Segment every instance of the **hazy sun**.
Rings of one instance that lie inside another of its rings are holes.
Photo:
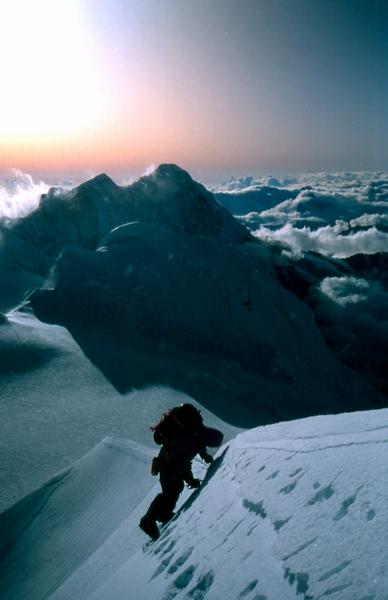
[[[81,14],[78,0],[0,0],[0,70],[1,76],[0,111],[0,140],[24,141],[41,140],[70,136],[93,129],[107,114],[109,106],[109,91],[103,68],[98,58],[99,52]]]

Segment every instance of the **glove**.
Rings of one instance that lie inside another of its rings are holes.
[[[201,456],[201,457],[207,464],[211,464],[213,461],[213,457],[209,454],[207,453],[203,453]]]
[[[189,488],[193,489],[196,488],[200,487],[201,483],[201,480],[194,478],[193,478],[186,482]]]

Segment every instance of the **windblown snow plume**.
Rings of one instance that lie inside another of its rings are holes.
[[[13,168],[12,172],[13,176],[0,182],[0,221],[6,221],[11,220],[25,216],[37,208],[42,194],[47,192],[50,186],[42,180],[34,181],[31,175],[22,172]]]
[[[28,173],[15,169],[11,169],[11,175],[0,180],[0,223],[9,224],[13,221],[27,216],[32,212],[37,209],[40,203],[42,195],[46,194],[51,189],[51,197],[69,190],[76,184],[73,180],[54,180],[49,183],[41,179],[35,179]]]

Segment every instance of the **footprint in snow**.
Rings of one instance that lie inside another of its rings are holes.
[[[210,571],[205,574],[199,577],[197,583],[188,593],[186,597],[195,600],[202,600],[206,595],[213,583],[214,579],[214,575],[213,571]]]
[[[295,481],[288,485],[280,489],[279,493],[281,493],[288,494],[292,492],[296,486],[298,480],[295,480]]]
[[[288,521],[293,517],[291,516],[287,518],[288,519],[274,521],[273,525],[276,532],[278,532],[282,527],[288,523]]]
[[[294,472],[289,475],[289,477],[294,477],[302,471],[302,468],[297,468]]]
[[[169,565],[174,555],[173,553],[170,553],[161,561],[157,568],[152,575],[150,579],[150,581],[151,581],[160,575]]]
[[[192,553],[193,549],[193,547],[189,547],[186,551],[179,556],[176,560],[168,569],[168,574],[172,574],[176,572],[188,559]]]
[[[196,568],[197,567],[193,565],[191,565],[181,573],[178,576],[167,589],[162,599],[163,600],[173,600],[177,596],[179,592],[186,588],[190,583],[194,575]]]
[[[156,548],[154,550],[154,554],[156,555],[162,552],[162,555],[167,553],[171,551],[175,544],[175,541],[171,541],[167,536],[163,541],[159,541]]]
[[[262,518],[265,519],[267,515],[266,511],[263,505],[263,502],[255,503],[244,498],[243,501],[243,505],[249,512],[253,512],[258,515]]]
[[[370,509],[367,513],[367,520],[370,521],[374,519],[376,515],[375,511],[374,509]]]
[[[284,577],[292,587],[296,582],[296,595],[303,594],[305,600],[313,600],[312,596],[308,595],[309,583],[309,576],[307,573],[299,572],[293,572],[288,568],[284,568]]]
[[[368,502],[364,502],[362,506],[363,509],[366,509],[367,512],[366,515],[367,520],[369,521],[373,520],[376,516],[376,511],[372,508],[370,507],[370,503]]]
[[[331,482],[330,484],[329,484],[329,485],[319,490],[313,497],[309,499],[306,505],[313,505],[322,501],[327,500],[333,495],[335,490],[334,489]]]
[[[356,501],[358,493],[362,489],[363,485],[361,485],[352,496],[350,496],[343,500],[340,510],[337,513],[334,518],[334,521],[338,521],[345,517],[348,513],[350,506]]]

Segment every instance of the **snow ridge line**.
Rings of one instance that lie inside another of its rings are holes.
[[[380,440],[356,442],[352,442],[341,444],[335,444],[326,446],[318,447],[308,450],[297,449],[293,448],[284,448],[272,446],[271,445],[265,446],[254,445],[250,446],[243,446],[248,449],[267,450],[271,450],[280,451],[286,452],[292,454],[308,454],[333,449],[344,447],[358,446],[373,445],[383,444],[388,443],[388,439],[384,440]]]
[[[12,513],[18,513],[19,509],[20,509],[34,498],[41,496],[43,497],[36,504],[36,509],[31,512],[30,518],[26,524],[22,526],[15,536],[4,542],[0,549],[0,560],[1,562],[12,548],[32,524],[37,517],[41,514],[49,501],[51,497],[62,483],[69,473],[74,469],[72,465],[53,477],[41,488],[39,488],[0,514],[0,523],[3,518],[6,522]]]
[[[119,451],[130,450],[136,453],[141,453],[147,456],[154,456],[155,452],[152,448],[139,444],[131,440],[122,438],[115,438],[108,436],[102,439],[101,444],[107,448],[112,449]]]

